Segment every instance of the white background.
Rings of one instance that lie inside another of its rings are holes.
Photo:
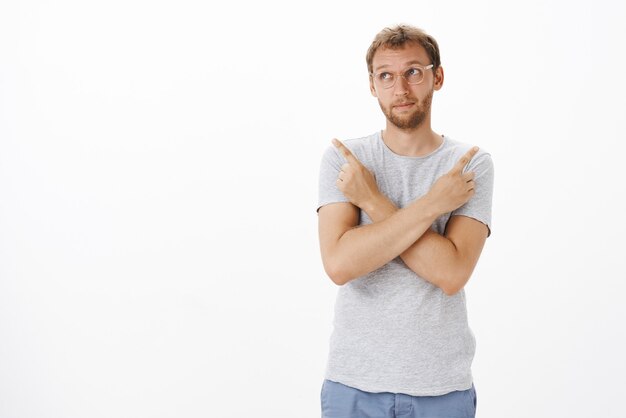
[[[478,343],[473,369],[478,396],[478,417],[623,417],[626,369],[625,240],[624,129],[620,124],[626,112],[625,8],[617,2],[480,1],[313,3],[223,2],[217,7],[203,1],[7,1],[0,8],[0,417],[319,417],[319,401],[337,288],[323,272],[317,240],[317,176],[321,155],[333,136],[343,139],[367,135],[385,126],[381,111],[368,91],[365,52],[375,34],[385,26],[405,22],[424,28],[440,42],[445,85],[433,98],[433,130],[490,151],[496,168],[492,233],[467,289],[469,321]]]

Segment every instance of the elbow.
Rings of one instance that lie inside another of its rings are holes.
[[[469,275],[464,273],[453,275],[449,276],[449,279],[444,281],[440,287],[443,292],[448,296],[453,296],[462,290],[469,279]]]
[[[353,278],[349,274],[349,272],[338,263],[325,263],[324,266],[326,273],[329,277],[336,285],[341,286],[348,282]]]
[[[347,283],[350,279],[346,274],[340,271],[330,270],[326,270],[327,274],[332,281],[337,285],[342,286]]]
[[[455,286],[451,285],[446,285],[441,287],[442,290],[446,296],[453,296],[459,292],[462,288],[462,287]]]

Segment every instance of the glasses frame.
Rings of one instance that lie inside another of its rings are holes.
[[[396,82],[399,78],[398,76],[403,77],[408,84],[413,85],[419,85],[424,81],[425,77],[422,78],[419,82],[415,83],[409,82],[405,75],[408,70],[414,68],[419,68],[423,70],[425,76],[425,71],[434,67],[434,64],[430,64],[426,66],[413,65],[403,72],[401,73],[393,73],[389,71],[381,71],[377,73],[369,73],[375,82],[381,83],[378,80],[378,76],[382,73],[389,73],[395,76],[392,84],[386,87],[381,84],[381,88],[387,89],[391,88],[395,86]]]

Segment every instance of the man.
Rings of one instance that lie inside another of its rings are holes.
[[[320,171],[320,190],[318,210],[320,248],[324,267],[331,280],[339,286],[326,373],[321,392],[322,417],[433,417],[450,418],[475,416],[476,396],[471,370],[475,347],[474,336],[468,325],[463,287],[470,278],[490,231],[493,181],[493,164],[489,153],[431,130],[431,103],[434,91],[441,90],[444,78],[437,41],[421,29],[404,25],[380,31],[370,46],[366,58],[372,95],[377,98],[386,119],[386,128],[369,136],[340,142],[335,139],[323,155]]]

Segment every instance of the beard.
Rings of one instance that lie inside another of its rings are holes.
[[[379,104],[388,121],[400,129],[407,130],[411,130],[417,128],[424,122],[430,111],[432,100],[434,90],[431,90],[424,99],[421,104],[415,100],[409,100],[415,102],[416,108],[412,113],[403,115],[394,114],[392,105],[387,108],[383,106],[379,99]]]

